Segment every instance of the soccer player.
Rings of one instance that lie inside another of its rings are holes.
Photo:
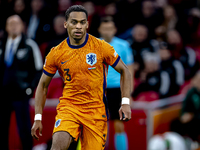
[[[124,130],[124,126],[123,122],[119,120],[119,116],[118,111],[121,105],[121,101],[120,80],[120,74],[111,67],[109,67],[108,71],[107,80],[107,84],[106,95],[108,102],[109,113],[110,115],[110,120],[114,120],[114,124],[115,134],[114,138],[115,148],[117,150],[127,150],[128,148],[128,141],[127,136]],[[129,45],[128,42],[119,38],[115,37],[115,35],[117,31],[115,24],[112,17],[108,16],[101,19],[101,22],[98,30],[102,38],[111,45],[112,45],[123,61],[127,66],[128,67],[130,72],[133,73],[133,57],[132,50]]]
[[[46,95],[50,81],[57,70],[63,78],[65,84],[62,97],[60,97],[58,106],[57,107],[57,111],[56,120],[53,132],[52,150],[68,149],[71,142],[80,138],[82,150],[100,150],[104,149],[107,135],[107,120],[105,91],[106,85],[106,71],[107,65],[111,65],[113,67],[121,74],[122,104],[119,110],[120,119],[127,120],[131,119],[130,97],[131,83],[130,85],[131,76],[127,66],[122,61],[114,48],[104,41],[86,33],[88,27],[88,23],[87,19],[88,15],[84,7],[80,5],[73,5],[65,12],[66,20],[63,26],[67,29],[69,37],[62,42],[57,46],[52,48],[46,58],[41,78],[36,91],[35,102],[35,114],[34,123],[32,127],[31,134],[36,139],[40,139],[35,130],[39,130],[39,135],[42,136],[42,113],[46,99]],[[124,113],[124,118],[122,117],[122,113]]]

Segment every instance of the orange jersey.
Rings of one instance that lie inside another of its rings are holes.
[[[62,101],[62,106],[60,105],[59,107],[67,107],[72,111],[77,111],[85,113],[90,109],[104,107],[105,111],[105,106],[104,102],[105,95],[104,91],[106,87],[106,77],[107,65],[116,66],[120,59],[119,55],[115,51],[113,47],[106,42],[95,37],[91,35],[87,34],[86,38],[84,43],[78,46],[71,45],[68,37],[57,46],[52,48],[48,55],[47,55],[43,69],[44,73],[49,76],[53,76],[56,72],[58,70],[64,81],[65,87],[64,85],[63,94],[61,98],[60,96],[60,101]]]

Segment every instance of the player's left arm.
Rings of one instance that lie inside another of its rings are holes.
[[[120,59],[116,66],[113,68],[118,72],[119,72],[121,76],[120,83],[122,99],[121,108],[120,106],[119,112],[120,120],[122,120],[122,119],[127,121],[131,119],[131,109],[130,105],[131,89],[131,85],[132,83],[131,74],[128,68],[121,59]],[[123,119],[123,115],[124,113],[124,117]]]

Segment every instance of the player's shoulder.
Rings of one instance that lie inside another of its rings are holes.
[[[89,34],[89,40],[90,44],[94,44],[97,48],[97,46],[101,46],[105,44],[109,44],[106,42],[102,39],[101,39]]]

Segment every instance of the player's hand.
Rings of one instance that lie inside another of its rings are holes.
[[[40,136],[42,136],[42,127],[43,129],[42,122],[40,120],[36,120],[33,125],[31,131],[31,133],[32,137],[36,139],[37,140],[39,140],[39,137]],[[39,136],[37,135],[36,131],[39,130]]]
[[[129,121],[131,118],[131,110],[130,105],[126,104],[125,104],[121,105],[121,106],[119,110],[119,112],[120,120],[124,119],[122,120],[126,121]],[[123,116],[124,113],[124,118]]]

